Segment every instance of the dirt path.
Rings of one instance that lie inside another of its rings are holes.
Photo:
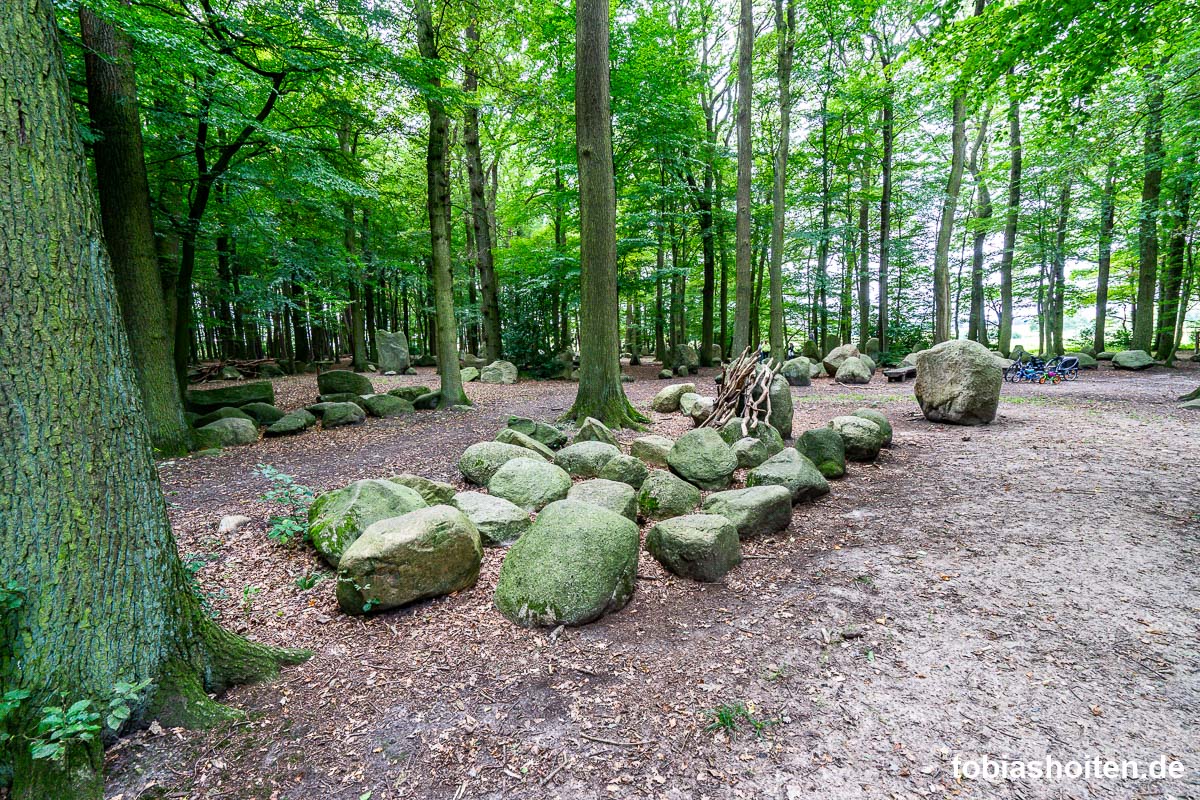
[[[873,465],[858,465],[820,502],[798,507],[788,532],[745,542],[746,561],[717,586],[679,581],[643,556],[636,597],[625,610],[584,628],[552,632],[516,630],[490,606],[502,551],[487,551],[479,584],[470,591],[364,621],[337,614],[331,580],[300,592],[293,578],[320,567],[311,553],[268,543],[257,462],[271,463],[320,489],[405,470],[449,480],[464,446],[493,434],[510,412],[549,419],[569,405],[574,387],[551,383],[469,388],[477,410],[425,414],[244,448],[214,459],[187,459],[162,467],[182,546],[222,623],[263,641],[311,647],[315,657],[268,685],[238,688],[224,699],[251,714],[244,722],[211,732],[141,732],[110,750],[110,798],[682,798],[1055,798],[1200,797],[1200,518],[1197,513],[1198,420],[1168,401],[1200,382],[1200,369],[1124,374],[1106,369],[1060,387],[1008,386],[997,425],[971,429],[930,425],[917,413],[909,385],[878,383],[853,392],[825,381],[795,391],[797,432],[864,405],[877,404],[895,423],[895,444]],[[1179,759],[1188,771],[1183,780],[954,781],[953,759]],[[736,735],[704,729],[719,707],[743,707],[763,728],[757,735],[745,720]],[[247,513],[254,523],[223,542],[215,523],[225,513]],[[628,391],[641,406],[662,386],[645,366]],[[312,378],[281,381],[283,403],[300,404]],[[680,418],[657,417],[655,431],[682,432]]]

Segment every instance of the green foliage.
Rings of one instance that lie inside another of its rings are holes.
[[[777,723],[777,720],[760,719],[743,703],[732,704],[724,704],[704,712],[708,723],[703,730],[708,731],[725,731],[732,739],[743,725],[748,726],[754,733],[756,737],[761,737],[766,730]]]
[[[7,612],[14,611],[22,606],[25,600],[25,590],[21,585],[14,581],[10,580],[0,588],[0,614]]]
[[[328,575],[320,571],[314,570],[309,570],[296,577],[294,583],[297,588],[302,591],[310,590],[326,579]]]
[[[92,742],[104,729],[117,733],[130,718],[133,710],[140,702],[142,693],[152,684],[148,679],[137,683],[116,682],[106,703],[99,707],[93,699],[81,699],[69,704],[41,707],[32,728],[32,735],[13,733],[10,729],[17,712],[33,695],[28,690],[12,690],[0,697],[0,746],[16,738],[27,740],[30,754],[34,760],[62,761],[68,748],[74,743]]]
[[[314,496],[313,491],[308,487],[295,481],[292,476],[269,465],[260,464],[257,468],[259,474],[271,482],[271,488],[262,496],[265,501],[281,504],[285,507],[285,513],[273,516],[269,521],[268,537],[279,544],[288,545],[301,540],[307,535],[307,513]]]

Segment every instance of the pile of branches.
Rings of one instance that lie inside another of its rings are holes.
[[[771,412],[770,388],[775,376],[782,369],[782,363],[770,360],[760,363],[761,353],[756,351],[752,353],[748,347],[726,367],[712,414],[698,427],[722,428],[731,418],[740,417],[742,421],[742,435],[747,436],[761,424],[768,424]]]
[[[188,372],[188,378],[190,383],[201,383],[216,380],[221,380],[221,372],[227,367],[232,366],[244,375],[257,376],[263,365],[274,360],[270,358],[239,360],[229,360],[204,364]]]

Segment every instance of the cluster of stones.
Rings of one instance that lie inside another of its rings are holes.
[[[671,384],[662,389],[651,402],[651,409],[658,413],[668,414],[678,412],[690,417],[694,425],[699,426],[705,423],[713,413],[715,399],[697,394],[695,384],[689,383]],[[791,437],[794,408],[788,379],[781,373],[775,375],[767,391],[770,397],[770,415],[767,421],[785,438]],[[756,368],[762,370],[767,368],[761,365]]]
[[[466,588],[477,582],[483,546],[508,546],[493,595],[496,609],[521,626],[582,625],[625,606],[633,596],[641,547],[639,522],[649,525],[644,548],[670,572],[697,581],[716,582],[741,561],[741,539],[785,530],[792,520],[792,506],[829,493],[829,480],[845,475],[847,460],[871,460],[891,441],[891,427],[880,412],[865,409],[799,436],[794,447],[787,447],[780,432],[766,423],[752,429],[737,417],[718,430],[700,427],[675,439],[654,435],[636,438],[625,453],[613,432],[597,419],[586,419],[572,440],[556,425],[513,416],[493,440],[470,445],[457,463],[464,480],[487,491],[456,492],[453,486],[409,475],[382,480],[364,480],[319,496],[310,509],[310,540],[323,558],[338,570],[338,605],[350,614],[378,611]]]
[[[274,389],[270,381],[252,381],[209,390],[189,390],[186,394],[186,418],[193,431],[198,450],[251,444],[258,441],[260,428],[270,429],[289,416],[275,405]]]

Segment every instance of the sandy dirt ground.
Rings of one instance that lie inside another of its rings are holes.
[[[255,465],[270,464],[318,490],[405,471],[457,482],[456,458],[467,445],[493,436],[511,413],[551,420],[571,405],[575,386],[560,381],[467,387],[475,410],[426,412],[164,463],[161,472],[182,551],[220,623],[262,642],[311,648],[313,659],[266,684],[237,688],[222,698],[246,718],[205,732],[150,728],[109,749],[109,800],[160,798],[294,799],[631,798],[1200,798],[1200,417],[1170,402],[1200,383],[1200,368],[1187,362],[1181,369],[1122,374],[1105,367],[1061,386],[1005,385],[999,417],[990,427],[964,428],[927,423],[916,408],[910,383],[844,387],[823,379],[794,390],[796,433],[863,406],[878,407],[894,422],[895,442],[874,464],[855,464],[819,502],[797,506],[788,531],[743,542],[746,560],[719,584],[702,585],[672,577],[643,551],[635,597],[627,608],[581,629],[529,630],[514,628],[490,604],[504,550],[487,550],[477,587],[365,620],[338,613],[332,578],[301,591],[295,578],[324,568],[309,549],[273,544],[264,533],[273,512]],[[956,777],[955,763],[1097,758],[1181,761],[1186,774],[1169,779]],[[305,376],[276,381],[279,403],[288,409],[312,401],[316,379]],[[644,365],[625,389],[642,409],[664,384]],[[676,435],[691,427],[679,415],[653,415],[652,431]],[[253,521],[231,537],[218,536],[217,523],[225,514],[246,514]],[[376,389],[437,380],[427,369],[414,378],[375,378]],[[719,710],[741,709],[734,731],[711,727]],[[711,370],[692,380],[713,394]]]

